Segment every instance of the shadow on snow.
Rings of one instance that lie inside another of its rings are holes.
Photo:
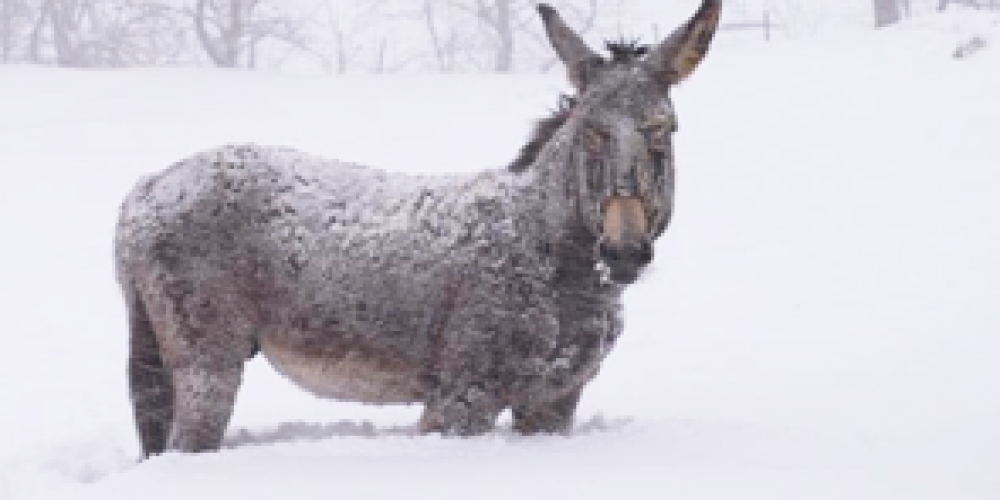
[[[270,429],[258,430],[243,428],[237,429],[224,440],[222,449],[236,449],[248,446],[269,445],[300,442],[321,441],[339,438],[367,438],[404,437],[417,438],[422,437],[415,425],[379,427],[368,421],[355,421],[344,420],[330,423],[287,422]],[[608,418],[599,414],[586,420],[578,422],[565,437],[570,438],[623,430],[632,424],[633,419],[629,417]],[[517,439],[531,439],[531,437],[518,434],[507,425],[498,428],[485,436]]]

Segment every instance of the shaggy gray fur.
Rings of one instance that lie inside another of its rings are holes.
[[[587,87],[560,126],[523,172],[489,171],[472,176],[410,177],[311,156],[290,150],[249,145],[228,146],[199,154],[139,183],[123,203],[115,241],[117,272],[131,316],[130,380],[136,420],[144,452],[217,450],[230,417],[245,360],[258,346],[278,371],[319,396],[369,403],[423,403],[422,431],[469,436],[488,431],[503,408],[512,408],[517,429],[526,433],[567,430],[584,385],[592,379],[622,331],[621,285],[608,281],[598,269],[603,199],[624,194],[642,199],[655,237],[669,221],[673,190],[673,159],[667,126],[674,117],[665,86],[642,60],[624,64],[607,64],[588,78]],[[649,121],[661,120],[663,136],[648,136]],[[589,141],[595,128],[609,137],[597,147]]]

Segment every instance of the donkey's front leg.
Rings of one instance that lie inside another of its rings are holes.
[[[434,399],[426,403],[419,425],[420,433],[431,433],[438,432],[445,435],[466,437],[484,434],[492,430],[503,406],[498,399],[477,385],[473,385],[454,392],[445,397]]]
[[[579,401],[582,389],[578,389],[561,398],[543,403],[534,403],[522,405],[516,405],[512,408],[512,412],[514,421],[513,426],[516,431],[523,434],[553,433],[565,433],[571,430],[576,408]]]

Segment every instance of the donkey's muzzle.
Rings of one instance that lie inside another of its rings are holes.
[[[634,283],[638,278],[643,268],[653,260],[653,250],[651,242],[644,241],[622,245],[615,245],[605,240],[600,245],[599,252],[601,259],[610,271],[610,279],[617,284],[626,285]]]
[[[604,202],[603,210],[602,235],[598,250],[600,258],[610,271],[611,280],[620,284],[630,284],[636,281],[642,268],[653,259],[652,245],[649,238],[645,208],[642,198],[635,196],[612,196]]]

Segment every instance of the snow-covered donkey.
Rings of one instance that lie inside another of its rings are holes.
[[[229,146],[197,155],[139,183],[123,203],[115,241],[117,271],[130,314],[131,343],[129,373],[134,414],[144,453],[217,450],[231,414],[245,361],[259,349],[277,370],[307,390],[324,397],[375,404],[423,403],[420,431],[472,436],[489,430],[502,410],[512,408],[515,428],[524,433],[564,431],[570,425],[582,388],[593,378],[622,330],[621,292],[652,259],[652,241],[662,233],[670,220],[674,187],[672,137],[677,125],[668,90],[694,70],[705,54],[718,24],[720,0],[704,0],[695,16],[659,45],[609,44],[612,58],[599,57],[547,4],[538,6],[549,38],[578,92],[553,117],[543,120],[510,168],[468,176],[408,177],[277,148]]]

